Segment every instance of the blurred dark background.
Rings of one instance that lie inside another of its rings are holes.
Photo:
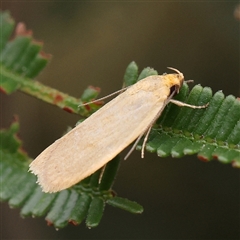
[[[85,1],[65,2],[27,2],[1,2],[1,10],[9,9],[16,22],[25,22],[28,29],[32,29],[37,40],[44,40],[44,51],[53,55],[53,60],[36,80],[77,97],[79,97],[88,84],[101,87],[103,96],[121,88],[123,75],[126,67],[132,60],[136,61],[140,68],[152,66],[161,74],[167,71],[166,67],[171,66],[181,70],[187,79],[192,79],[204,86],[210,86],[214,92],[221,89],[227,95],[240,96],[239,71],[239,23],[234,16],[234,10],[238,3],[237,1],[213,2],[130,2],[89,2]],[[128,160],[122,163],[114,188],[120,196],[135,200],[144,206],[145,210],[142,215],[135,215],[107,206],[102,221],[97,228],[88,230],[83,222],[79,227],[70,226],[59,231],[47,226],[43,218],[37,219],[28,218],[23,220],[19,215],[19,209],[9,209],[7,203],[1,204],[1,239],[240,239],[240,170],[214,161],[209,163],[200,162],[195,155],[179,159],[159,158],[154,154],[147,153],[144,160],[140,159],[140,152],[135,152]],[[8,127],[13,119],[14,114],[19,115],[21,125],[20,135],[24,143],[24,147],[33,158],[62,134],[68,126],[74,126],[79,117],[70,114],[19,92],[7,96],[1,94],[2,127]]]

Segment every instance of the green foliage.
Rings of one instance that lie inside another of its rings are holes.
[[[53,225],[57,228],[61,228],[65,226],[70,222],[74,224],[80,224],[85,218],[87,227],[94,227],[98,225],[101,219],[106,202],[111,199],[118,198],[111,188],[116,175],[119,163],[119,157],[117,157],[106,166],[105,169],[97,171],[96,173],[70,189],[58,193],[52,194],[43,193],[40,188],[36,183],[36,177],[32,174],[28,172],[29,164],[32,160],[21,149],[21,142],[17,137],[19,126],[18,121],[12,124],[8,130],[2,130],[0,133],[1,143],[0,147],[1,159],[1,174],[0,179],[1,183],[0,198],[1,201],[8,201],[11,207],[21,207],[21,216],[46,216],[49,225]],[[87,106],[79,108],[79,104],[90,101],[98,96],[100,89],[90,86],[83,93],[79,100],[66,94],[46,86],[32,79],[35,76],[45,67],[51,56],[40,51],[43,45],[32,39],[32,33],[26,30],[25,26],[21,26],[21,31],[17,30],[14,38],[9,42],[6,41],[12,33],[14,28],[14,22],[7,11],[0,14],[2,24],[1,31],[4,38],[2,38],[0,55],[1,57],[1,78],[0,87],[2,92],[9,94],[17,90],[19,90],[72,113],[76,113],[86,117],[99,108],[103,104],[100,102],[92,103]],[[133,213],[142,213],[143,207],[134,202],[120,198],[125,209]]]
[[[192,105],[203,105],[209,102],[209,106],[205,109],[198,109],[198,110],[185,107],[179,107],[169,103],[164,113],[158,121],[158,126],[156,126],[151,135],[146,147],[148,151],[157,153],[161,157],[165,157],[170,155],[173,157],[182,157],[183,155],[198,154],[198,158],[204,161],[208,161],[214,158],[223,163],[232,163],[233,166],[240,167],[240,101],[233,96],[227,96],[226,99],[221,91],[215,93],[212,97],[212,92],[210,88],[197,85],[189,92],[188,86],[184,85],[180,93],[177,98]]]
[[[3,68],[1,72],[2,76],[1,81],[1,90],[9,94],[13,92],[20,87],[21,83],[18,79],[13,73],[17,73],[21,76],[27,78],[32,78],[38,75],[41,71],[47,64],[51,56],[39,51],[42,49],[42,43],[33,40],[31,31],[27,31],[24,25],[20,24],[17,26],[14,38],[12,41],[7,41],[10,35],[12,34],[14,26],[14,20],[10,16],[8,12],[0,13],[1,24],[1,31],[3,38],[1,43],[0,62]],[[12,70],[10,72],[7,70]]]
[[[16,120],[9,129],[0,131],[1,144],[0,149],[1,158],[0,165],[1,172],[0,181],[1,185],[0,196],[0,201],[8,201],[11,207],[21,207],[21,216],[46,216],[47,223],[58,228],[65,227],[68,223],[79,224],[85,219],[87,227],[97,227],[103,215],[105,203],[128,211],[132,213],[142,213],[143,209],[138,203],[117,196],[112,189],[119,165],[120,160],[118,156],[108,163],[105,168],[100,170],[69,189],[56,193],[51,194],[43,193],[36,183],[36,177],[27,171],[31,158],[21,150],[21,142],[17,136],[19,125]],[[188,86],[184,84],[180,92],[175,98],[193,105],[202,105],[210,102],[207,109],[193,109],[185,107],[180,107],[170,103],[165,109],[162,115],[157,121],[151,133],[146,146],[146,151],[156,152],[158,156],[163,157],[169,156],[178,157],[196,153],[201,160],[208,161],[215,158],[224,163],[230,163],[236,167],[240,167],[240,101],[233,96],[224,96],[222,92],[218,92],[213,95],[210,88],[197,85],[189,92]],[[67,111],[86,117],[99,108],[102,102],[95,102],[79,108],[78,105],[96,98],[100,90],[91,86],[85,90],[79,100],[66,94],[46,86],[32,79],[47,65],[51,55],[41,52],[42,44],[34,40],[31,32],[26,30],[23,26],[18,27],[14,38],[10,42],[8,40],[14,29],[14,22],[8,12],[0,13],[2,38],[0,48],[1,81],[0,90],[8,95],[17,90],[24,92]],[[154,69],[147,67],[138,75],[138,67],[135,62],[131,62],[127,68],[124,77],[124,86],[129,86],[141,79],[157,73]],[[141,149],[141,143],[137,148]]]
[[[22,23],[17,25],[13,39],[10,41],[7,40],[13,32],[14,28],[14,21],[11,17],[8,12],[0,13],[1,24],[0,29],[2,38],[0,50],[0,66],[1,70],[0,75],[1,80],[0,85],[0,90],[6,94],[10,94],[17,90],[21,91],[53,105],[59,107],[68,112],[79,114],[86,117],[98,109],[102,104],[101,102],[88,105],[90,106],[79,107],[80,104],[92,100],[98,96],[100,89],[89,86],[83,93],[80,99],[78,99],[44,85],[32,79],[41,72],[48,63],[52,56],[43,52],[42,49],[43,44],[33,39],[31,31],[27,31],[25,27]]]
[[[217,159],[223,163],[231,163],[235,167],[240,167],[240,100],[231,95],[225,97],[221,90],[212,96],[212,90],[208,87],[203,87],[196,85],[190,92],[187,84],[185,83],[178,94],[174,99],[193,105],[200,106],[209,103],[209,106],[205,109],[194,109],[186,107],[180,107],[170,103],[165,109],[162,115],[158,120],[150,135],[148,142],[145,149],[150,152],[156,152],[158,156],[163,157],[171,156],[174,157],[180,157],[187,155],[198,154],[198,159],[205,161],[209,161],[213,159]],[[143,70],[139,75],[138,80],[148,76],[158,74],[155,70],[148,67]],[[131,62],[128,67],[125,75],[134,76],[137,68],[135,63]],[[141,149],[141,143],[136,149]]]
[[[53,225],[57,228],[63,228],[70,222],[76,225],[79,224],[86,218],[86,225],[89,227],[96,227],[99,223],[103,214],[105,203],[109,203],[110,205],[124,209],[132,213],[141,213],[144,209],[138,204],[126,199],[117,197],[115,193],[111,190],[121,158],[117,157],[106,165],[105,169],[98,171],[91,176],[69,189],[56,193],[43,193],[39,185],[36,184],[36,177],[28,171],[31,160],[26,154],[21,151],[21,142],[17,137],[19,126],[18,122],[14,122],[8,130],[1,130],[0,135],[1,142],[0,149],[1,158],[0,165],[1,173],[0,184],[1,182],[0,197],[0,201],[8,201],[11,207],[21,207],[21,215],[38,217],[46,215],[47,224]],[[114,201],[120,203],[114,205]]]

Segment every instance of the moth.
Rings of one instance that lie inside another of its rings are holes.
[[[38,176],[38,182],[44,192],[56,192],[68,188],[84,179],[102,167],[129,145],[136,140],[128,155],[125,158],[132,152],[141,138],[145,135],[142,147],[141,156],[144,157],[144,150],[148,136],[154,123],[159,117],[163,111],[166,105],[170,102],[182,107],[199,108],[204,108],[208,105],[198,106],[191,105],[172,99],[174,95],[178,94],[181,87],[184,81],[184,75],[176,69],[168,67],[176,73],[149,76],[128,87],[124,91],[66,134],[44,150],[30,165],[30,171]]]

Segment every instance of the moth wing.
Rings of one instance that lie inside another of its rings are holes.
[[[100,168],[113,158],[131,143],[146,129],[162,107],[168,93],[166,89],[161,84],[156,91],[160,91],[161,98],[159,100],[159,93],[157,94],[153,91],[146,89],[142,86],[139,88],[137,83],[108,103],[61,138],[56,141],[42,152],[30,165],[30,170],[38,176],[38,182],[42,187],[43,191],[48,192],[56,192],[72,186],[93,173]]]

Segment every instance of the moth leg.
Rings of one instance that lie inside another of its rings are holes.
[[[147,130],[146,135],[145,134],[144,140],[142,145],[141,154],[141,158],[144,158],[144,152],[147,140],[148,140],[148,137],[151,131],[152,127],[151,125]]]
[[[200,106],[198,106],[187,104],[183,102],[177,100],[171,99],[169,101],[179,106],[184,107],[184,106],[189,107],[194,109],[198,109],[205,108],[210,104],[208,102],[207,104]]]
[[[187,83],[191,83],[195,81],[193,80],[187,80],[183,82]]]
[[[146,133],[146,136],[145,136],[141,151],[141,156],[143,159],[144,155],[144,150],[148,137],[150,133],[151,129],[155,122],[161,114],[171,98],[174,94],[174,91],[165,102],[164,102],[162,107],[157,114],[150,123],[144,131],[139,136],[130,150],[124,158],[124,160],[126,160],[134,150],[136,147],[138,143],[144,134]]]
[[[173,92],[164,103],[162,107],[158,113],[153,119],[146,129],[143,132],[137,139],[133,145],[130,150],[124,158],[124,160],[126,160],[134,150],[136,147],[138,143],[144,134],[146,133],[146,135],[143,142],[141,152],[141,158],[144,158],[144,152],[146,143],[152,127],[155,122],[161,114],[163,111],[166,105],[170,102],[171,102],[177,105],[182,107],[184,106],[196,109],[206,108],[209,104],[209,103],[206,104],[201,106],[197,106],[184,103],[183,102],[172,99],[171,99],[175,93],[176,92]],[[190,79],[189,81],[191,81]]]
[[[130,150],[124,158],[125,161],[135,149],[138,143],[145,133],[146,133],[142,146],[141,153],[141,158],[144,158],[144,152],[146,143],[148,139],[148,137],[151,131],[152,127],[152,125],[150,125],[147,129],[147,130],[142,133],[137,139],[134,143]]]
[[[134,143],[133,145],[127,154],[124,158],[125,161],[131,154],[135,149],[138,143],[144,134],[146,132],[143,132],[137,139]]]
[[[151,124],[144,133],[146,133],[142,146],[141,153],[141,158],[144,158],[144,152],[147,140],[148,140],[148,137],[151,131],[153,125],[156,120],[161,114],[164,108],[164,106],[153,120]],[[206,108],[209,104],[208,102],[207,104],[200,106],[190,105],[176,100],[170,99],[164,104],[166,105],[169,101],[179,106],[184,106],[196,109]],[[134,144],[134,147],[136,147],[136,144]],[[142,136],[141,134],[140,139]],[[140,140],[139,138],[138,141]]]
[[[106,168],[106,164],[102,167],[101,171],[98,182],[98,184],[100,184],[102,180],[103,174]]]

